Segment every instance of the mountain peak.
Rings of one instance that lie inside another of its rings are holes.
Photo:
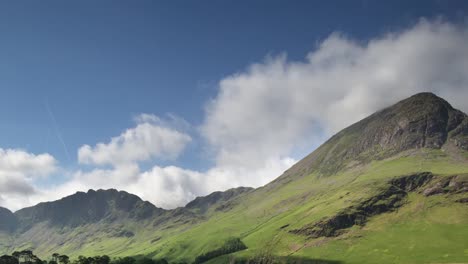
[[[152,204],[142,200],[137,196],[126,192],[113,189],[106,190],[100,189],[96,191],[91,189],[86,192],[79,192],[56,201],[41,203],[35,206],[19,210],[15,214],[20,221],[21,226],[26,227],[33,223],[42,222],[46,221],[53,225],[64,226],[77,226],[88,223],[102,221],[100,220],[112,221],[123,218],[130,218],[140,220],[150,219],[153,216],[158,215],[165,210],[158,208]]]
[[[332,174],[342,169],[352,162],[362,163],[377,159],[382,159],[410,149],[431,148],[440,149],[447,143],[460,150],[468,150],[468,118],[466,114],[453,108],[448,102],[432,93],[425,92],[416,94],[395,104],[377,112],[337,133],[315,151],[288,170],[287,175],[300,175],[309,174],[315,171],[321,174]]]
[[[395,108],[400,107],[404,105],[412,105],[416,108],[420,108],[420,109],[429,106],[436,106],[440,107],[433,110],[437,110],[445,109],[450,110],[454,110],[454,108],[444,99],[431,92],[421,92],[409,97],[405,99],[392,106],[391,106],[387,108],[397,107]],[[397,110],[397,111],[402,109],[394,109]]]
[[[421,93],[417,93],[409,97],[408,99],[413,98],[419,98],[424,99],[431,98],[440,100],[445,101],[444,99],[431,92],[419,92]]]

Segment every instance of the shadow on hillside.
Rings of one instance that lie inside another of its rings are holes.
[[[344,262],[334,260],[316,259],[309,258],[303,257],[273,257],[275,258],[261,259],[255,259],[251,260],[239,259],[234,262],[237,264],[341,264]]]

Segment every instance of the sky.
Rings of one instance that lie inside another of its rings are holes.
[[[468,112],[468,1],[277,1],[273,0],[239,1],[38,1],[0,1],[0,156],[0,206],[15,210],[89,189],[114,188],[134,193],[160,207],[171,208],[184,205],[195,197],[215,191],[241,186],[259,187],[271,181],[338,131],[380,109],[418,92],[429,91],[443,97],[463,111]]]

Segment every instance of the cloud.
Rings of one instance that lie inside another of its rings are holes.
[[[322,41],[301,61],[290,61],[285,54],[267,57],[263,62],[255,63],[243,71],[228,76],[219,81],[219,91],[207,105],[203,122],[198,128],[207,149],[213,154],[214,166],[206,171],[199,171],[173,166],[161,166],[154,164],[149,170],[142,170],[138,163],[154,159],[175,159],[183,152],[187,144],[193,140],[190,134],[194,131],[185,120],[172,115],[163,118],[150,114],[142,114],[135,117],[136,126],[127,130],[107,143],[99,143],[94,146],[84,145],[78,151],[79,163],[94,165],[112,165],[108,168],[96,168],[72,172],[70,181],[55,187],[53,191],[36,188],[35,201],[49,200],[92,188],[116,188],[134,193],[158,206],[169,208],[183,205],[197,196],[238,186],[261,186],[274,179],[295,162],[334,133],[380,109],[418,92],[431,91],[445,98],[459,109],[468,112],[468,51],[468,31],[466,25],[456,25],[440,21],[421,20],[410,28],[401,31],[389,33],[366,41],[358,41],[336,32]],[[28,201],[16,201],[17,205],[28,203],[32,198]],[[1,196],[0,201],[7,200],[11,196]],[[26,186],[21,181],[11,185]],[[24,177],[27,184],[31,177]]]
[[[219,166],[234,164],[243,167],[257,168],[263,166],[265,161],[289,156],[303,146],[310,150],[334,133],[374,112],[399,100],[421,91],[431,91],[445,98],[464,111],[468,110],[468,44],[468,32],[466,26],[459,26],[439,21],[422,20],[418,23],[405,31],[391,33],[363,42],[356,41],[338,33],[333,33],[308,54],[304,61],[290,61],[285,54],[274,57],[268,57],[263,62],[253,64],[246,70],[224,78],[219,84],[219,92],[207,106],[205,122],[201,126],[202,134],[212,148]]]
[[[128,129],[118,136],[111,138],[110,143],[99,143],[92,147],[86,144],[78,149],[78,161],[83,164],[100,165],[112,165],[108,169],[95,168],[88,171],[80,170],[72,173],[70,181],[55,187],[53,192],[46,190],[41,190],[37,200],[53,200],[73,193],[77,191],[86,191],[90,189],[104,189],[115,188],[130,191],[158,204],[162,204],[171,207],[177,206],[182,199],[180,189],[185,191],[184,198],[192,195],[185,193],[189,188],[184,188],[183,185],[196,186],[184,181],[192,178],[194,181],[200,178],[192,175],[201,175],[200,173],[171,167],[161,168],[155,165],[150,171],[144,172],[140,171],[139,163],[155,158],[166,159],[175,159],[192,139],[186,131],[190,129],[190,125],[185,120],[169,113],[164,119],[152,114],[143,113],[134,117],[135,127]],[[169,186],[178,186],[173,188]]]
[[[47,153],[36,155],[20,149],[4,149],[0,148],[0,206],[4,206],[9,208],[16,209],[22,205],[28,204],[30,196],[34,195],[37,191],[34,185],[34,180],[46,177],[48,176],[57,170],[57,162],[54,157]]]
[[[215,191],[224,190],[235,187],[242,186],[260,186],[265,184],[272,179],[272,175],[276,175],[294,164],[295,160],[289,159],[270,162],[260,168],[253,170],[240,167],[215,167],[205,172],[200,172],[181,168],[174,166],[163,167],[155,166],[150,170],[142,173],[138,176],[138,180],[128,187],[129,191],[138,195],[143,198],[152,202],[158,206],[165,208],[173,208],[184,205],[198,196],[206,195]],[[145,186],[151,186],[151,188],[145,188]]]
[[[56,170],[56,159],[49,154],[45,153],[46,154],[35,155],[19,149],[0,149],[0,172],[9,173],[14,173],[18,172],[24,175],[33,176],[31,177],[47,175]]]
[[[174,159],[182,152],[187,144],[191,141],[191,137],[187,134],[166,126],[170,122],[166,122],[154,115],[142,114],[134,119],[138,122],[136,127],[127,130],[120,135],[111,139],[109,143],[99,143],[92,147],[86,144],[78,149],[78,159],[80,163],[85,164],[106,165],[104,164],[117,165],[148,160],[155,158],[165,159],[169,160]]]
[[[144,123],[150,123],[155,125],[172,129],[181,132],[186,132],[192,129],[192,127],[187,121],[180,117],[174,114],[170,113],[166,114],[165,118],[161,118],[153,114],[144,113],[140,113],[142,114],[137,115],[133,118],[134,120],[137,124]]]
[[[63,183],[53,186],[48,186],[44,188],[38,188],[30,200],[32,200],[36,203],[46,201],[56,200],[74,193],[78,191],[86,192],[90,189],[107,189],[114,188],[122,190],[128,190],[128,187],[136,182],[141,172],[139,166],[134,163],[129,164],[123,164],[112,168],[106,169],[95,168],[89,171],[77,170],[79,171],[69,172],[69,180]],[[141,188],[150,188],[150,186],[141,186]]]
[[[26,178],[24,174],[16,172],[17,173],[6,173],[2,172],[0,175],[0,194],[8,194],[29,195],[34,194],[35,190],[30,181]]]
[[[72,194],[77,191],[86,191],[89,189],[105,189],[114,188],[127,191],[137,195],[143,199],[150,201],[157,206],[168,209],[184,205],[198,196],[208,194],[215,191],[224,190],[234,187],[241,186],[260,186],[271,180],[271,175],[278,175],[278,171],[283,171],[294,164],[295,160],[289,159],[279,161],[273,160],[269,162],[261,168],[253,170],[239,167],[215,167],[207,171],[203,172],[181,168],[176,166],[154,166],[146,171],[141,171],[137,164],[126,165],[108,169],[96,169],[89,171],[78,171],[73,174],[72,180],[63,185],[55,187],[53,192],[44,191],[38,198],[42,201],[58,199],[64,196]]]

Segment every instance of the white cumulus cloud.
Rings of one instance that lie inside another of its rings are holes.
[[[187,144],[191,141],[191,137],[187,134],[162,125],[161,119],[153,115],[144,114],[135,118],[138,123],[136,127],[128,129],[120,135],[111,139],[109,143],[99,143],[92,147],[88,145],[81,146],[78,152],[78,159],[80,163],[87,164],[106,165],[104,164],[118,165],[122,164],[148,160],[152,158],[168,159],[168,160],[176,158],[184,149]]]
[[[46,177],[57,170],[57,162],[54,157],[46,153],[36,155],[20,149],[4,149],[0,148],[0,206],[2,206],[13,209],[17,209],[23,205],[27,205],[30,201],[31,196],[36,193],[36,189],[34,186],[34,179]]]
[[[444,98],[461,110],[468,112],[468,26],[457,25],[438,20],[434,21],[422,20],[407,29],[382,35],[365,41],[352,39],[336,32],[322,41],[301,61],[291,61],[284,55],[266,57],[264,61],[253,64],[246,69],[220,80],[218,93],[207,104],[204,120],[199,127],[201,137],[215,160],[213,167],[205,171],[200,171],[172,166],[162,166],[155,164],[148,170],[143,170],[138,163],[156,158],[172,160],[178,157],[192,139],[187,130],[192,126],[182,119],[172,116],[163,119],[147,113],[135,117],[136,126],[125,131],[108,142],[82,146],[78,152],[79,163],[100,166],[110,164],[110,168],[96,168],[86,171],[72,172],[71,180],[55,188],[53,192],[45,189],[38,191],[37,200],[48,200],[91,188],[114,188],[126,190],[136,194],[158,206],[169,208],[183,205],[197,196],[238,186],[262,186],[278,176],[298,159],[334,133],[376,111],[418,92],[431,91]],[[24,187],[32,176],[14,178],[9,184]],[[25,165],[14,165],[10,162],[8,166],[16,168],[29,168]],[[8,201],[9,197],[2,194],[0,201]]]
[[[272,180],[272,175],[276,175],[293,165],[296,160],[290,159],[269,161],[262,167],[255,169],[240,167],[215,167],[205,172],[190,170],[174,166],[161,167],[155,166],[150,170],[140,174],[134,184],[128,186],[127,190],[138,195],[143,198],[152,202],[156,205],[165,208],[173,208],[184,205],[198,196],[206,195],[213,192],[241,186],[261,186]]]
[[[464,111],[468,111],[468,33],[466,25],[459,26],[439,21],[431,21],[422,20],[409,29],[384,35],[365,42],[353,40],[338,33],[333,33],[308,54],[303,61],[290,61],[285,54],[274,57],[269,57],[263,62],[253,64],[244,71],[229,76],[220,81],[218,94],[207,106],[206,117],[201,129],[203,135],[215,153],[218,165],[233,164],[238,166],[256,168],[263,166],[265,161],[289,156],[303,146],[310,150],[332,134],[382,108],[418,92],[431,91],[443,97]]]

